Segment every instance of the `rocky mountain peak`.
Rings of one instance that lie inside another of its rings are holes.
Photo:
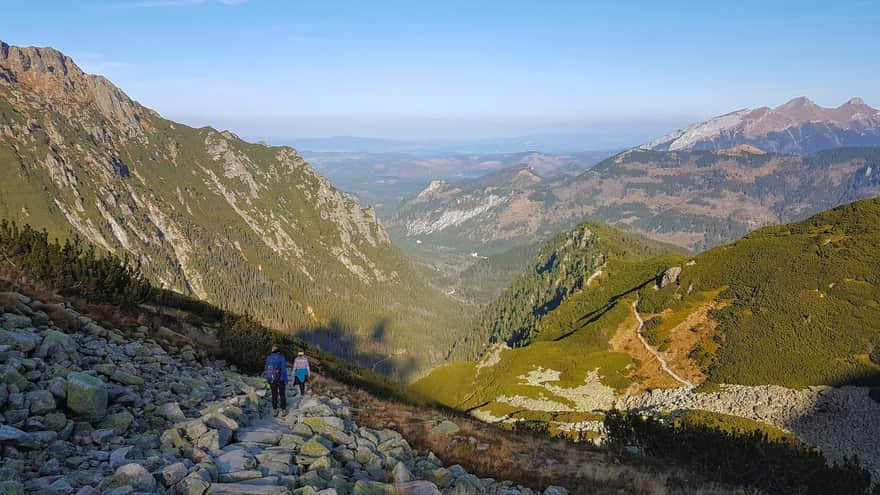
[[[867,106],[863,99],[859,97],[854,97],[850,99],[842,106]]]
[[[801,96],[792,99],[785,103],[777,107],[776,110],[783,111],[801,108],[814,108],[819,106],[814,102],[805,96]]]
[[[696,123],[643,144],[640,148],[664,151],[709,150],[732,149],[741,144],[748,144],[769,152],[788,154],[806,154],[834,147],[859,146],[874,146],[880,143],[880,112],[870,107],[860,98],[852,98],[842,105],[832,108],[822,107],[803,95],[773,108],[765,107],[741,110],[716,117],[700,123]]]
[[[73,102],[82,105],[94,105],[107,120],[130,137],[142,135],[143,131],[140,124],[144,114],[152,112],[132,100],[123,92],[104,77],[85,73],[70,57],[53,48],[37,47],[19,47],[0,42],[0,86],[7,86],[17,93],[27,93],[31,96],[65,103],[60,110],[66,111],[68,117],[74,118],[81,112],[81,108],[73,106]]]

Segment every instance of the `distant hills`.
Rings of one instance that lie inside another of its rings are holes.
[[[837,148],[802,156],[770,154],[744,144],[735,148],[712,151],[661,151],[634,149],[616,155],[574,177],[544,178],[523,166],[473,180],[437,181],[405,201],[388,222],[392,234],[405,242],[420,241],[458,249],[493,253],[545,238],[587,219],[600,220],[686,249],[699,250],[729,242],[758,227],[800,219],[848,201],[880,195],[880,148]]]
[[[803,155],[837,147],[861,147],[880,146],[880,111],[869,106],[860,98],[853,98],[835,108],[821,107],[805,97],[800,97],[774,108],[765,107],[739,110],[698,123],[657,138],[644,144],[639,148],[660,151],[719,150],[733,148],[742,145],[749,145],[770,153]]]
[[[51,48],[22,48],[0,43],[0,217],[28,224],[60,237],[81,236],[101,250],[134,260],[155,284],[192,295],[239,312],[250,313],[271,326],[293,332],[355,362],[391,372],[409,370],[438,361],[456,338],[448,331],[467,311],[428,284],[392,243],[372,209],[361,206],[322,177],[292,148],[249,144],[230,132],[206,128],[195,129],[166,119],[134,101],[105,78],[84,73],[70,58]]]

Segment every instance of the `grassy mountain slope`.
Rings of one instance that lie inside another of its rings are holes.
[[[534,255],[524,270],[499,297],[486,306],[478,316],[474,329],[458,342],[452,353],[452,358],[465,359],[479,356],[488,342],[504,342],[513,347],[527,346],[535,332],[535,325],[546,315],[551,314],[571,295],[584,288],[588,281],[602,275],[609,262],[617,263],[626,260],[661,254],[675,248],[639,236],[621,231],[596,222],[587,222],[570,231],[558,234],[544,244],[538,253]]]
[[[453,330],[465,309],[424,282],[419,273],[393,245],[371,209],[364,209],[318,174],[291,148],[250,144],[229,133],[207,128],[195,129],[165,119],[130,99],[104,78],[83,73],[71,59],[52,49],[18,48],[3,44],[0,62],[0,217],[26,222],[59,237],[82,236],[102,250],[135,258],[149,278],[161,286],[202,298],[235,311],[248,312],[274,327],[290,330],[349,359],[372,366],[374,353],[384,357],[379,369],[400,374],[438,360],[455,339]]]
[[[697,251],[732,241],[759,227],[799,220],[846,202],[880,195],[880,148],[839,148],[804,156],[771,155],[752,148],[730,150],[667,152],[663,151],[631,150],[607,159],[576,177],[525,181],[519,176],[501,175],[451,184],[435,184],[403,203],[389,225],[394,238],[420,238],[426,243],[487,252],[537,240],[567,229],[586,219],[622,225],[655,239]]]
[[[529,345],[519,348],[494,347],[480,361],[460,362],[441,367],[416,384],[416,388],[452,406],[473,411],[488,418],[525,418],[610,408],[616,396],[641,394],[646,389],[682,386],[681,379],[694,383],[756,385],[773,384],[796,388],[811,385],[880,384],[880,264],[876,263],[880,244],[880,198],[843,205],[797,223],[760,229],[732,244],[718,247],[693,257],[672,253],[649,257],[609,258],[601,275],[534,322]],[[664,358],[668,371],[660,365],[652,350]]]

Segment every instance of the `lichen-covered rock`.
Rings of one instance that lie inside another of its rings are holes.
[[[68,334],[55,330],[49,330],[43,340],[36,352],[36,356],[44,359],[53,356],[57,353],[69,354],[77,351],[77,345],[74,339]]]
[[[100,423],[99,427],[105,429],[112,429],[115,433],[120,434],[124,433],[127,430],[134,420],[134,416],[128,411],[124,411],[118,413],[112,414],[105,417]]]
[[[178,422],[182,421],[186,419],[185,415],[177,402],[168,402],[163,404],[156,409],[156,414],[169,420],[169,421]]]
[[[72,372],[67,375],[67,380],[66,401],[68,409],[78,414],[91,420],[100,420],[105,416],[107,411],[108,395],[107,387],[103,381],[95,377],[79,372]]]

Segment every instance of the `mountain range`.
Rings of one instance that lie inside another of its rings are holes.
[[[525,166],[474,179],[451,182],[437,180],[416,195],[405,200],[388,223],[392,235],[404,244],[418,241],[469,251],[496,252],[545,238],[589,218],[613,224],[686,249],[700,250],[734,240],[758,227],[800,219],[845,202],[880,195],[880,148],[837,148],[802,156],[770,154],[745,145],[729,150],[707,151],[659,151],[634,149],[616,155],[573,177],[544,178]]]
[[[0,217],[33,225],[63,239],[79,235],[101,250],[136,262],[150,279],[162,286],[256,316],[272,326],[297,333],[355,361],[370,365],[381,359],[386,372],[396,366],[389,354],[418,367],[442,358],[441,350],[455,339],[446,332],[434,332],[435,324],[458,320],[463,310],[428,284],[393,245],[372,209],[363,207],[316,172],[293,148],[246,143],[231,132],[205,128],[196,129],[168,120],[136,102],[103,77],[86,74],[70,58],[51,48],[17,48],[3,43],[0,52]],[[369,357],[372,351],[381,351],[380,358]]]
[[[808,154],[831,148],[880,146],[880,111],[867,105],[861,98],[853,98],[835,108],[822,107],[805,97],[798,97],[774,108],[765,107],[737,110],[662,136],[644,144],[640,148],[660,151],[721,150],[744,145],[752,146],[769,153],[790,154]]]

